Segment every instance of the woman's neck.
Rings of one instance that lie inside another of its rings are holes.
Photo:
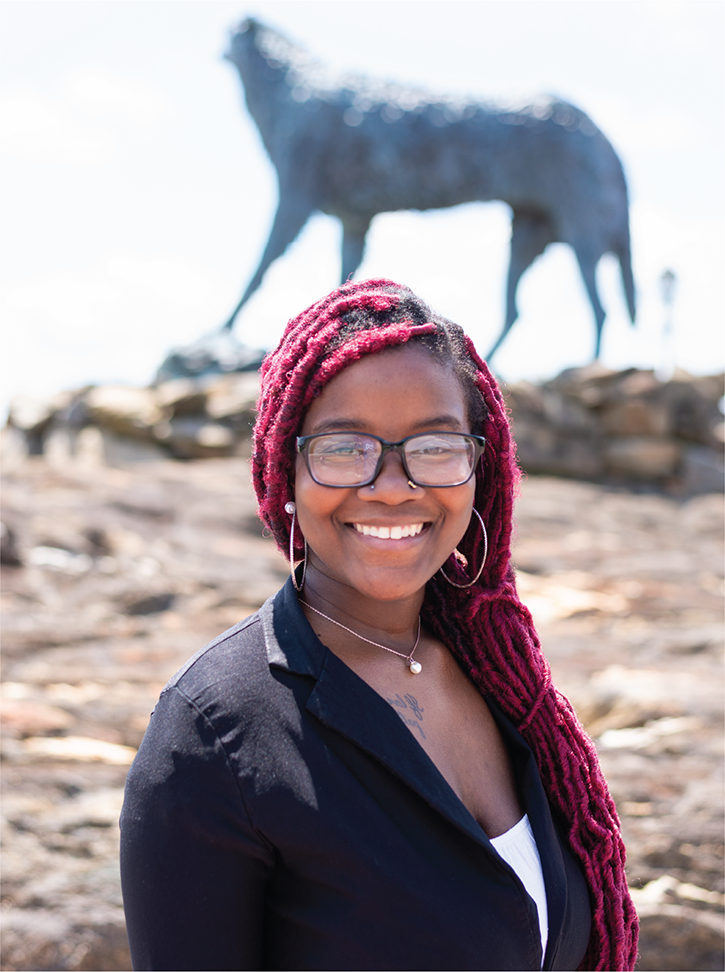
[[[346,626],[358,634],[376,641],[382,641],[391,648],[400,647],[409,650],[416,633],[424,596],[424,589],[402,598],[391,600],[374,599],[355,589],[327,576],[310,563],[307,573],[304,588],[300,595],[300,600],[320,612],[330,620]]]

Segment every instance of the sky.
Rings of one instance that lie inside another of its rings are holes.
[[[633,257],[638,306],[636,328],[629,325],[615,258],[604,256],[597,272],[606,314],[602,360],[608,367],[682,368],[699,375],[725,368],[723,301],[725,127],[723,120],[725,5],[718,0],[345,0],[234,0],[0,0],[0,112],[1,152],[0,309],[4,350],[0,367],[0,405],[16,394],[42,396],[92,383],[147,384],[166,353],[217,329],[235,306],[261,255],[277,203],[276,176],[245,105],[237,71],[223,56],[232,27],[253,14],[336,70],[421,86],[437,93],[513,101],[551,93],[585,110],[615,146],[628,179]],[[511,211],[497,201],[436,211],[381,214],[372,224],[359,278],[382,275],[406,283],[439,311],[462,325],[485,354],[502,326]],[[506,381],[549,379],[563,369],[592,361],[594,321],[571,249],[557,243],[535,262],[519,284],[519,319],[493,362],[496,372]],[[341,231],[337,220],[317,214],[267,276],[238,319],[235,334],[253,347],[273,347],[289,318],[339,284]],[[659,279],[666,268],[677,275],[669,329]]]

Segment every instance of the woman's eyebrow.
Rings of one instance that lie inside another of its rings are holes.
[[[314,425],[309,434],[320,434],[333,431],[352,431],[365,432],[369,430],[370,425],[369,421],[344,417],[324,420]],[[458,431],[463,428],[460,418],[450,415],[437,415],[417,421],[411,427],[411,432],[451,428]]]
[[[357,420],[343,417],[339,418],[324,420],[314,425],[309,434],[320,434],[331,431],[365,431],[366,423],[361,420]]]
[[[452,427],[458,430],[463,428],[460,418],[452,415],[445,414],[427,418],[422,421],[415,424],[412,428],[429,429],[434,430],[439,427],[442,431],[446,427]]]

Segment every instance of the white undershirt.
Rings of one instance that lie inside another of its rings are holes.
[[[497,852],[515,872],[523,884],[525,889],[536,905],[538,914],[542,948],[542,966],[548,938],[548,913],[545,886],[539,853],[527,813],[519,822],[503,834],[491,839],[491,843]]]

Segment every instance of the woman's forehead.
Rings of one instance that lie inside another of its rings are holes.
[[[397,419],[406,426],[429,425],[432,420],[438,418],[447,426],[462,426],[467,424],[466,406],[462,387],[451,365],[424,348],[409,345],[387,350],[373,355],[368,355],[350,364],[329,381],[307,410],[303,424],[304,434],[311,434],[319,425],[346,419],[349,427],[360,427],[367,422],[389,421],[393,424]]]

